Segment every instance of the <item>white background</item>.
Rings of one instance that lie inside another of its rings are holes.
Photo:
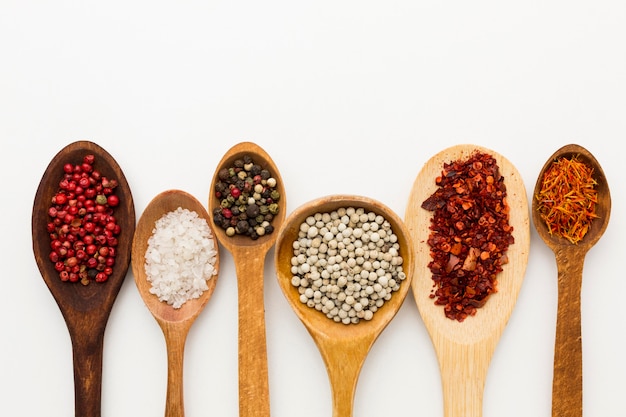
[[[584,412],[587,417],[623,417],[626,367],[624,245],[625,226],[624,156],[615,149],[626,138],[626,4],[622,1],[215,1],[44,1],[0,0],[0,122],[2,197],[0,256],[3,264],[0,349],[0,405],[13,416],[71,416],[74,410],[71,347],[66,325],[36,266],[32,252],[30,219],[35,190],[48,163],[61,148],[76,140],[93,140],[116,157],[132,188],[138,218],[153,196],[171,187],[186,190],[203,202],[207,201],[211,176],[223,154],[239,141],[254,141],[276,161],[286,185],[288,212],[311,199],[334,193],[360,194],[380,200],[403,217],[412,183],[423,164],[440,150],[459,143],[473,143],[493,149],[509,159],[520,171],[530,196],[543,162],[559,147],[572,142],[588,148],[602,164],[612,190],[612,214],[606,234],[586,257],[583,285]],[[531,226],[531,253],[519,299],[491,362],[484,394],[484,417],[550,416],[552,368],[557,296],[555,259]],[[376,342],[362,370],[355,398],[354,416],[443,416],[438,364],[428,335],[410,293],[398,315]],[[141,300],[129,270],[105,332],[102,408],[104,417],[163,416],[166,382],[165,344],[162,333]],[[238,415],[236,278],[232,258],[223,248],[221,270],[215,294],[189,333],[185,354],[185,409],[187,417]],[[272,415],[276,417],[331,416],[330,388],[322,360],[308,333],[290,309],[276,282],[272,249],[266,261],[266,315]]]

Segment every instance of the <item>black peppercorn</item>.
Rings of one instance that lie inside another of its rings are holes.
[[[240,234],[245,234],[247,233],[249,229],[249,225],[248,222],[241,220],[242,221],[238,221],[236,225],[236,232]]]
[[[255,204],[251,205],[249,205],[246,210],[246,214],[248,218],[255,218],[259,213],[259,206],[258,206]]]

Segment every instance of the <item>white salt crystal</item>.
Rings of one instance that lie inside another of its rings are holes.
[[[156,295],[160,300],[177,309],[190,299],[197,298],[208,289],[207,280],[218,273],[214,266],[217,259],[217,253],[211,231],[205,219],[198,216],[197,212],[179,208],[162,216],[156,223],[151,236],[148,241],[148,248],[145,255],[145,269],[148,279],[151,283],[150,293]]]

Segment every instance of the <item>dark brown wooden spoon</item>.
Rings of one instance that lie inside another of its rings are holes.
[[[168,378],[165,411],[165,417],[184,417],[183,384],[184,351],[187,335],[193,323],[207,304],[214,291],[219,273],[207,281],[208,289],[203,292],[199,298],[188,300],[178,309],[160,301],[156,295],[150,293],[151,284],[147,279],[145,268],[145,255],[148,248],[148,242],[153,233],[156,221],[169,212],[174,211],[179,207],[193,211],[206,220],[214,237],[214,230],[209,215],[204,207],[195,197],[181,190],[167,190],[154,197],[140,217],[133,241],[132,252],[132,269],[137,288],[145,304],[159,325],[165,337],[168,360]],[[216,259],[214,266],[215,270],[219,272],[219,248],[215,241]]]
[[[582,403],[583,397],[581,311],[581,296],[583,264],[586,254],[597,242],[603,234],[609,222],[611,206],[610,190],[602,168],[593,155],[583,147],[575,144],[569,144],[557,150],[545,163],[539,175],[535,186],[532,203],[532,217],[537,232],[546,244],[555,254],[558,274],[558,302],[553,381],[552,412],[553,417],[581,417],[583,412]],[[580,242],[575,244],[564,238],[551,234],[538,209],[539,204],[536,196],[541,188],[544,174],[553,162],[562,157],[570,158],[576,156],[595,170],[593,176],[597,183],[597,192],[598,202],[596,208],[598,218],[593,220],[588,232]]]
[[[42,276],[60,309],[68,328],[72,344],[75,393],[75,417],[99,417],[101,413],[101,396],[103,345],[105,328],[115,300],[126,276],[130,263],[132,238],[135,230],[135,213],[133,200],[130,188],[120,167],[111,155],[97,144],[87,141],[79,141],[70,144],[57,153],[48,166],[41,180],[35,196],[32,215],[32,236],[34,256]],[[79,164],[87,154],[93,154],[95,158],[94,168],[110,179],[116,179],[119,184],[117,190],[120,202],[114,213],[118,223],[121,227],[114,271],[105,284],[93,283],[86,285],[61,281],[53,263],[49,260],[50,240],[46,227],[49,220],[48,211],[52,199],[64,174],[63,167],[66,163]]]
[[[252,157],[254,162],[269,170],[272,175],[277,181],[276,187],[280,194],[279,211],[272,221],[274,232],[260,237],[255,241],[244,235],[227,236],[225,230],[215,226],[215,233],[218,240],[231,254],[234,260],[237,276],[238,292],[239,406],[240,417],[270,417],[270,411],[264,300],[264,266],[267,253],[275,244],[279,230],[285,218],[286,210],[285,188],[278,168],[268,153],[256,144],[249,142],[242,142],[231,147],[222,158],[218,165],[214,175],[209,193],[209,211],[213,217],[213,210],[220,207],[220,200],[214,194],[220,168],[231,167],[234,161],[247,155]]]

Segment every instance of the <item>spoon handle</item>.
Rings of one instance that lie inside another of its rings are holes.
[[[438,352],[449,352],[448,357],[440,359],[440,367],[442,380],[444,411],[444,417],[481,417],[482,413],[484,389],[487,370],[495,344],[490,343],[482,346],[472,345],[459,347],[455,349],[442,347]]]
[[[270,417],[267,353],[264,299],[264,261],[265,253],[259,255],[258,250],[250,250],[233,254],[238,278],[238,313],[239,401],[239,417]]]
[[[177,326],[176,323],[164,323],[161,325],[166,341],[168,364],[168,376],[165,413],[165,417],[184,417],[183,384],[184,348],[189,326]]]
[[[553,417],[582,417],[582,387],[583,383],[582,372],[581,304],[582,275],[584,259],[584,253],[569,253],[565,251],[558,251],[556,255],[558,274],[558,304],[554,361],[552,411]]]
[[[74,376],[75,394],[75,417],[101,417],[101,411],[102,366],[103,356],[103,346],[104,332],[91,329],[71,337],[72,343]]]
[[[333,417],[353,417],[353,412],[354,398],[359,374],[368,352],[373,342],[370,336],[366,338],[360,338],[348,341],[347,340],[339,341],[332,339],[317,338],[316,341],[319,347],[325,363],[330,381],[332,397]]]

